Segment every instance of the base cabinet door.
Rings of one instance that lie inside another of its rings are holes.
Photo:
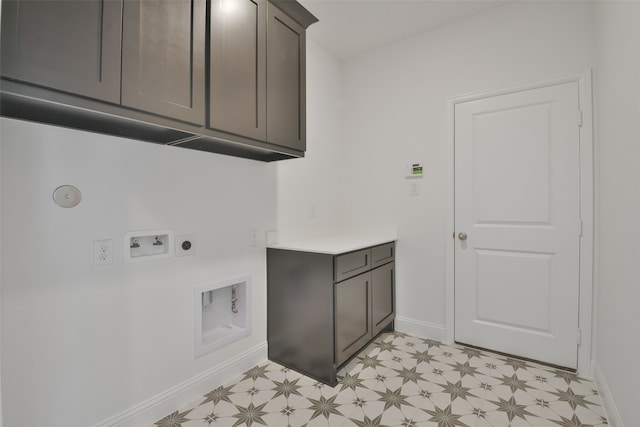
[[[372,277],[371,282],[371,297],[372,323],[373,335],[379,333],[394,317],[395,312],[394,289],[394,283],[395,263],[391,262],[375,269],[371,273]]]
[[[90,98],[116,103],[120,103],[120,76],[122,1],[114,0],[54,1],[30,0],[2,0],[1,75],[5,77]]]
[[[372,338],[370,313],[371,273],[366,273],[335,284],[335,315],[336,365],[340,365],[356,352]]]
[[[206,0],[186,0],[182,1],[162,0],[125,0],[123,14],[122,105],[155,114],[199,125],[205,125],[205,49],[206,27]]]

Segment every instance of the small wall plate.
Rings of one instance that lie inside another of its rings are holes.
[[[53,199],[56,204],[64,208],[71,208],[76,206],[80,203],[81,199],[81,193],[79,189],[74,186],[70,185],[63,185],[56,188],[53,193]]]
[[[177,235],[175,238],[175,256],[184,256],[195,255],[197,246],[196,241],[196,236],[193,234],[187,234],[183,235]]]

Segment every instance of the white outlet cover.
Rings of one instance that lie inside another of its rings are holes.
[[[109,239],[105,239],[103,240],[95,240],[93,245],[94,265],[113,265],[113,240]]]

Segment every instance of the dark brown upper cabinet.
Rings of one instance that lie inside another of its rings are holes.
[[[318,20],[294,0],[2,0],[0,112],[3,116],[264,161],[270,161],[305,156],[305,28]]]
[[[209,126],[214,129],[258,140],[265,141],[267,133],[266,126],[266,48],[267,4],[266,0],[212,0],[211,5],[210,56],[210,109]]]
[[[204,125],[206,96],[205,81],[205,56],[206,4],[205,0],[124,0],[123,14],[122,91],[122,104],[129,107],[199,125]]]
[[[306,61],[305,28],[296,22],[281,10],[272,6],[268,10],[267,57],[267,142],[292,148],[302,151],[306,149]]]
[[[295,21],[279,7],[287,6],[284,2],[279,2],[277,7],[264,0],[212,0],[211,8],[210,57],[210,113],[209,124],[211,128],[301,151],[305,151],[305,27]]]
[[[66,1],[2,0],[2,57],[0,70],[3,77],[113,103],[120,103],[122,1],[113,0],[97,1]]]

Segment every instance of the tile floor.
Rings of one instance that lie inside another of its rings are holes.
[[[595,384],[571,373],[536,364],[456,345],[451,346],[398,333],[388,333],[380,336],[339,372],[339,385],[330,387],[272,362],[267,362],[248,371],[234,383],[217,388],[190,405],[180,409],[155,423],[153,427],[237,427],[241,426],[296,427],[306,426],[357,427],[387,426],[392,427],[536,427],[540,426],[597,427],[608,425]]]

